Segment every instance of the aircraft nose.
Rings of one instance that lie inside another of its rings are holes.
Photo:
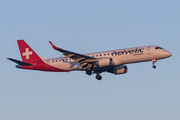
[[[167,51],[166,51],[166,56],[169,57],[173,55],[169,52]]]

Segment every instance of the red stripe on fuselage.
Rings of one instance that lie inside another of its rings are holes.
[[[45,62],[41,61],[38,61],[33,63],[32,62],[33,66],[23,66],[20,68],[24,69],[37,70],[43,71],[56,72],[69,72],[69,71],[57,68],[52,66],[48,64],[48,66]]]

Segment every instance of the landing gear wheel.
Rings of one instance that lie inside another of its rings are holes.
[[[93,74],[92,73],[92,71],[90,70],[86,70],[86,74],[89,75]]]
[[[96,75],[96,79],[101,80],[102,78],[102,76],[100,75]]]
[[[158,61],[155,59],[153,61],[152,59],[153,65],[152,67],[155,69],[156,68],[155,63],[156,62]]]

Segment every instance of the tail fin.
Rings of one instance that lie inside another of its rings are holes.
[[[19,48],[22,59],[23,62],[32,63],[32,62],[42,60],[34,51],[24,40],[17,40],[17,41]]]

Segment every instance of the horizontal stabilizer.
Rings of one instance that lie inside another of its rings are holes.
[[[25,66],[33,66],[33,64],[28,63],[21,61],[10,58],[6,58],[20,65]]]

